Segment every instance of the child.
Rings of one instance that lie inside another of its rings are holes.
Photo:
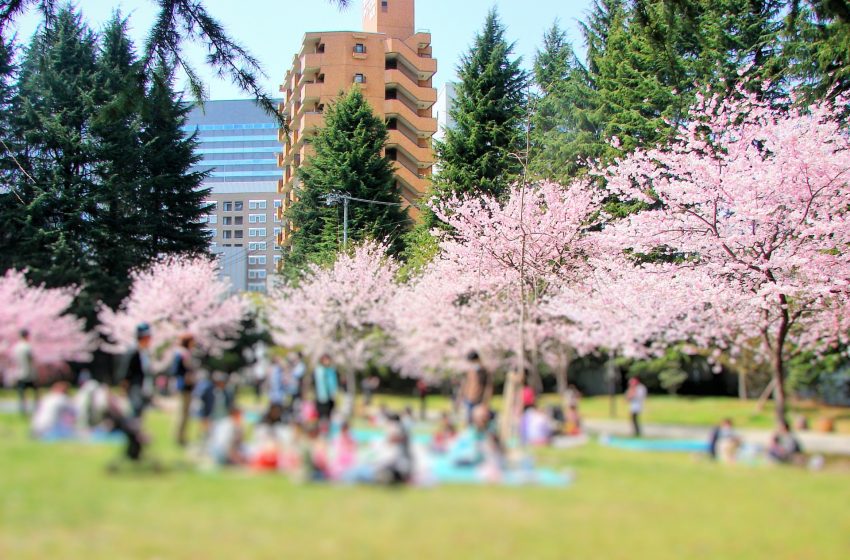
[[[450,418],[449,413],[443,412],[441,415],[439,426],[433,437],[431,444],[431,451],[435,453],[442,454],[447,452],[450,446],[452,441],[456,436],[456,429]]]
[[[333,443],[333,447],[332,460],[329,466],[329,473],[333,479],[338,479],[342,478],[344,474],[355,466],[357,461],[357,446],[351,434],[348,421],[344,421],[340,427],[340,431]]]

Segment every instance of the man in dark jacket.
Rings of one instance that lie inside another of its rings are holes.
[[[151,331],[149,325],[143,323],[138,326],[136,332],[137,343],[124,357],[123,377],[121,381],[127,393],[131,406],[133,416],[137,418],[141,417],[153,394],[154,385],[152,361],[150,353],[151,337]]]

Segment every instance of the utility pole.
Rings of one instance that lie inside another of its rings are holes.
[[[351,201],[389,206],[403,206],[403,203],[396,203],[381,201],[364,199],[353,197],[350,194],[333,191],[324,196],[326,205],[331,206],[336,205],[342,202],[343,206],[343,250],[347,249],[348,239],[349,204]]]

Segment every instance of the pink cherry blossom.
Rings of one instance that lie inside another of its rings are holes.
[[[695,303],[668,330],[668,335],[681,340],[691,337],[733,350],[759,342],[759,354],[774,367],[778,419],[784,419],[784,365],[793,351],[822,348],[838,341],[846,342],[850,275],[850,223],[847,210],[850,205],[850,145],[833,106],[826,102],[808,107],[780,110],[742,90],[738,100],[702,99],[670,147],[640,150],[600,172],[611,190],[627,198],[645,201],[653,206],[605,230],[601,243],[612,249],[626,248],[645,253],[662,246],[689,258],[679,269],[689,268],[706,291],[690,291]],[[665,297],[674,296],[678,289],[672,282]]]
[[[233,338],[238,334],[249,307],[247,300],[240,296],[230,295],[230,283],[219,277],[217,261],[202,257],[176,257],[163,260],[132,274],[132,289],[116,311],[103,306],[98,315],[100,323],[98,330],[105,337],[104,350],[113,353],[123,353],[135,343],[137,326],[142,323],[150,324],[154,351],[160,366],[169,358],[167,350],[175,344],[180,335],[186,333],[194,335],[199,350],[214,354],[226,350]]]
[[[17,373],[11,352],[22,328],[29,331],[34,360],[40,368],[63,365],[68,361],[84,361],[89,359],[95,344],[92,336],[86,332],[84,321],[67,312],[78,292],[74,287],[53,289],[29,285],[22,271],[9,270],[0,279],[0,366],[6,373],[6,382],[12,382]]]

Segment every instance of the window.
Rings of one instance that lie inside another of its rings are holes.
[[[243,230],[234,230],[234,238],[239,239],[243,238]]]
[[[263,200],[249,200],[249,210],[266,209],[267,207],[267,201]]]
[[[264,214],[249,214],[249,223],[266,223],[266,215]]]
[[[249,251],[263,251],[267,250],[267,243],[265,242],[249,242],[248,247]]]
[[[232,211],[233,209],[233,203],[230,201],[227,201],[223,202],[223,210],[227,212]]]
[[[274,200],[273,203],[275,209],[283,207],[282,206],[282,200]]]
[[[282,231],[280,227],[275,227],[273,230],[274,236],[276,237],[280,235],[281,231]]]
[[[200,216],[198,219],[198,223],[204,224],[209,222],[209,217],[204,215],[205,216]]]
[[[259,237],[263,238],[267,236],[267,232],[266,228],[249,228],[249,237]]]
[[[273,219],[274,223],[280,223],[281,221],[281,220],[280,216],[276,213],[273,215]]]
[[[208,233],[210,237],[215,237],[217,233],[217,230],[214,228],[207,228],[204,230]]]
[[[232,225],[233,218],[231,217],[223,217],[222,220],[222,225],[228,226]]]
[[[354,83],[365,83],[365,78],[364,74],[360,73],[358,73],[354,75]]]
[[[214,214],[208,216],[208,223],[211,224],[217,224],[218,220],[217,221],[218,216]]]
[[[267,257],[264,255],[257,255],[253,256],[248,256],[248,265],[266,265],[267,261]]]
[[[278,267],[282,259],[282,256],[280,255],[274,255],[274,263],[275,267]]]
[[[266,288],[265,283],[248,283],[247,286],[248,291],[257,292],[265,292]]]
[[[223,230],[222,233],[222,238],[225,239],[231,239],[232,235],[232,231],[230,230]]]
[[[248,273],[248,278],[251,279],[265,279],[267,274],[266,270],[249,270]]]
[[[234,211],[243,211],[243,202],[241,201],[238,201],[234,202]]]
[[[207,212],[215,212],[217,209],[217,203],[218,202],[210,200],[209,200],[201,202],[203,206],[207,207]]]
[[[381,7],[383,11],[386,11],[388,8],[388,0],[381,0]]]
[[[243,217],[241,216],[239,216],[234,218],[234,225],[243,225]]]
[[[366,51],[365,45],[361,43],[356,43],[354,47],[354,53],[364,54]]]

